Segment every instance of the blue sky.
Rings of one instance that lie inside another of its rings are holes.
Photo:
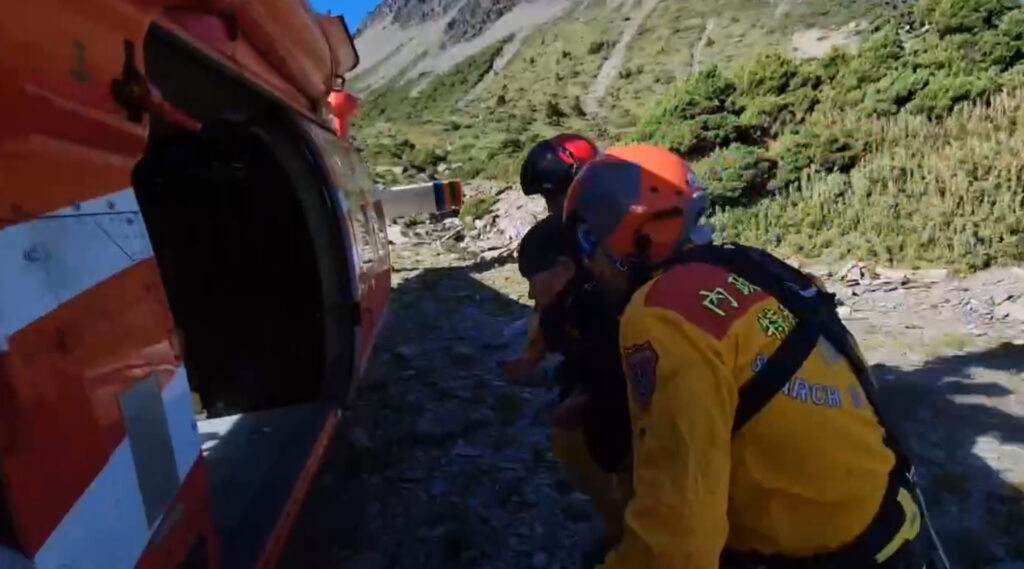
[[[309,0],[314,9],[319,12],[324,13],[330,12],[333,16],[340,14],[344,16],[347,23],[353,33],[361,21],[379,2],[379,0]]]

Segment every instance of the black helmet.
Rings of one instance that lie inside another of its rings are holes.
[[[576,262],[578,257],[578,249],[568,230],[564,225],[560,216],[556,215],[548,215],[528,230],[520,242],[518,253],[518,266],[520,274],[525,278],[530,278],[534,275],[552,268],[560,257],[566,257]]]
[[[542,141],[531,148],[521,167],[520,182],[525,195],[558,195],[567,193],[572,181],[585,164],[597,156],[599,150],[595,144],[585,137],[575,134],[561,134],[549,139]]]

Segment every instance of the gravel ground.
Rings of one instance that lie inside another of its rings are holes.
[[[501,243],[502,235],[482,239],[492,220],[471,231],[471,238],[430,239],[430,235],[452,235],[453,222],[404,230],[402,244],[394,249],[395,281],[390,316],[353,409],[349,410],[310,495],[281,566],[287,567],[388,568],[573,568],[581,566],[579,552],[599,534],[599,525],[586,499],[564,482],[550,456],[548,416],[554,400],[554,391],[518,389],[503,383],[494,362],[521,348],[528,309],[524,286]],[[845,304],[840,312],[861,341],[882,386],[886,404],[897,412],[917,456],[924,488],[936,526],[959,567],[982,568],[1024,558],[1024,270],[1001,268],[958,281],[940,272],[909,273],[841,268],[836,271],[803,267],[823,275]],[[487,241],[486,250],[463,250],[461,242]]]

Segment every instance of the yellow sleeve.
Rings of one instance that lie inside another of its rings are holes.
[[[531,365],[535,365],[540,362],[543,358],[546,352],[543,335],[540,326],[540,320],[539,313],[534,311],[531,316],[528,332],[527,343],[523,356]]]
[[[619,338],[629,390],[634,446],[634,496],[626,510],[626,531],[620,544],[608,555],[602,569],[717,569],[728,532],[727,514],[730,471],[731,428],[738,391],[725,365],[717,342],[670,310],[631,305],[624,315]]]

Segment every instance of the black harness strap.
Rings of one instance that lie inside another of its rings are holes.
[[[744,424],[771,400],[763,395],[773,387],[776,395],[803,364],[822,336],[848,361],[887,434],[893,433],[892,425],[885,421],[877,404],[876,390],[868,367],[854,347],[849,333],[835,311],[835,296],[822,290],[803,273],[763,251],[740,245],[694,245],[672,259],[671,264],[706,263],[724,268],[736,274],[772,296],[797,319],[797,325],[767,361],[741,389],[738,410],[753,409],[755,413],[744,420]],[[887,440],[887,444],[893,451],[901,451],[902,446],[894,440]]]
[[[751,379],[740,388],[732,430],[734,434],[741,430],[749,421],[768,405],[771,400],[783,389],[786,384],[797,372],[813,351],[820,337],[819,330],[812,320],[799,320],[795,327],[783,340],[780,345],[753,375]]]

